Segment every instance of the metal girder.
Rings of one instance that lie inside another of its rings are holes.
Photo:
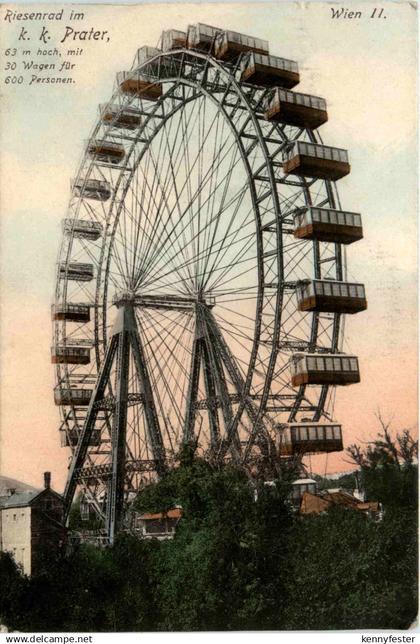
[[[139,294],[134,294],[130,292],[122,291],[113,296],[113,304],[119,306],[130,305],[145,308],[171,310],[175,310],[193,312],[198,305],[204,305],[212,309],[216,303],[215,297],[210,296],[206,298],[191,297],[169,294],[149,294],[145,295]]]
[[[203,313],[203,318],[205,325],[205,335],[206,355],[208,360],[208,364],[214,376],[215,389],[218,391],[218,398],[220,401],[224,423],[227,433],[226,448],[232,450],[232,456],[236,459],[240,456],[241,448],[238,434],[236,428],[232,432],[233,418],[234,418],[232,408],[230,397],[223,368],[223,364],[222,357],[219,352],[208,324],[207,311]]]
[[[95,407],[99,410],[112,411],[115,409],[115,396],[108,396],[100,400],[95,403]],[[137,393],[128,393],[127,400],[127,406],[129,407],[137,404],[141,404],[144,402],[144,398],[143,394]]]
[[[107,481],[108,486],[106,520],[106,528],[110,543],[113,543],[116,534],[121,526],[127,473],[137,471],[155,471],[161,475],[165,470],[165,454],[144,353],[138,332],[133,306],[128,303],[119,309],[117,317],[96,386],[90,401],[80,439],[74,454],[65,491],[65,516],[67,517],[77,485],[91,481]],[[146,429],[154,459],[146,462],[144,459],[127,461],[126,454],[126,438],[127,410],[129,406],[141,403],[144,408]],[[98,465],[88,465],[84,467],[91,436],[99,411],[105,409],[113,414],[111,433],[111,462]],[[130,349],[133,357],[141,392],[128,392]],[[114,361],[116,366],[115,373],[115,396],[104,396],[105,390],[110,380],[111,370]]]
[[[256,435],[258,435],[263,425],[261,420],[258,416],[258,412],[254,404],[249,396],[245,396],[245,382],[241,374],[234,358],[218,327],[217,323],[210,311],[206,311],[206,315],[212,343],[217,350],[225,366],[240,399],[243,402],[248,415],[253,425],[249,441],[252,442]],[[228,432],[228,442],[234,441],[242,452],[237,431],[237,424],[232,420]]]
[[[144,351],[138,331],[133,308],[128,305],[129,314],[131,321],[130,340],[137,373],[140,382],[143,398],[143,402],[146,420],[146,426],[149,440],[154,458],[158,464],[157,471],[160,476],[166,471],[165,460],[164,446],[157,413],[154,400],[152,388],[146,362]]]
[[[121,525],[124,501],[125,462],[126,448],[127,404],[128,387],[130,342],[129,333],[130,320],[126,320],[129,311],[125,308],[119,311],[119,315],[124,316],[123,327],[118,333],[118,346],[116,360],[115,393],[115,407],[111,431],[112,465],[111,476],[108,486],[106,527],[110,545],[114,543],[115,536]]]
[[[99,376],[88,407],[85,421],[77,447],[73,456],[64,493],[64,517],[67,518],[77,485],[77,481],[75,472],[80,469],[86,457],[94,424],[99,410],[95,406],[96,401],[102,399],[109,379],[112,364],[117,347],[118,341],[117,336],[112,336],[105,357]]]
[[[94,465],[81,468],[75,472],[77,483],[85,483],[93,479],[101,480],[101,481],[109,479],[112,474],[112,467],[111,463]],[[138,460],[126,461],[125,466],[125,473],[144,472],[152,472],[156,471],[157,464],[156,461],[148,459],[136,459]]]
[[[196,413],[196,402],[198,393],[201,359],[203,340],[203,335],[202,324],[199,318],[198,307],[196,309],[196,325],[191,357],[190,368],[190,375],[187,394],[185,417],[183,431],[183,444],[191,444],[194,439],[194,429]]]
[[[216,386],[213,367],[212,363],[212,359],[207,342],[203,341],[202,357],[203,361],[205,387],[207,399],[210,403],[208,407],[208,412],[210,428],[211,446],[214,447],[218,446],[220,442],[220,434],[219,419],[217,411],[218,403],[219,401],[216,394]]]

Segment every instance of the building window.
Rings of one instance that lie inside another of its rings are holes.
[[[17,514],[13,514],[13,521],[16,521],[17,519]]]

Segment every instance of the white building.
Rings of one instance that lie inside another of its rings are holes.
[[[0,550],[4,552],[10,552],[17,563],[21,565],[24,573],[30,575],[40,570],[45,560],[53,557],[65,540],[66,531],[62,523],[63,517],[63,498],[50,488],[50,472],[45,472],[44,477],[45,486],[43,490],[36,489],[16,481],[17,485],[10,487],[1,486],[0,507]]]

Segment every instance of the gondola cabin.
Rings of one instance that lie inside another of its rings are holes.
[[[162,50],[160,49],[148,46],[143,46],[138,49],[131,69],[136,70],[145,75],[151,80],[151,77],[164,76],[160,73],[164,60],[161,59]]]
[[[116,164],[120,163],[123,159],[125,155],[124,147],[117,143],[104,140],[91,140],[88,144],[87,151],[90,156],[100,161]]]
[[[349,174],[350,170],[350,165],[348,161],[348,154],[346,150],[328,146],[300,141],[295,141],[285,148],[283,152],[283,170],[286,174],[290,174],[314,178],[320,178],[335,181]]]
[[[54,391],[54,401],[57,406],[69,405],[73,405],[79,407],[88,406],[92,395],[93,389],[84,389],[78,388],[64,389],[57,387]]]
[[[89,220],[75,219],[67,218],[62,221],[63,234],[71,235],[76,238],[81,238],[95,241],[102,236],[103,228],[101,223]]]
[[[212,26],[200,23],[188,26],[187,37],[187,46],[189,49],[193,49],[204,52],[209,52],[216,36],[220,31],[220,29]]]
[[[66,431],[60,431],[61,437],[61,447],[77,447],[81,433],[81,431],[74,429]],[[100,430],[94,429],[91,434],[88,445],[91,446],[99,446],[101,443],[101,435]]]
[[[162,95],[162,87],[161,83],[155,83],[147,75],[135,71],[131,72],[119,72],[117,75],[117,83],[124,94],[152,101],[157,101]]]
[[[94,276],[93,264],[81,263],[77,263],[75,262],[67,264],[66,262],[61,262],[59,268],[59,274],[61,278],[66,278],[72,280],[83,282],[87,282],[92,280]]]
[[[186,32],[181,31],[177,30],[168,30],[162,32],[162,51],[166,52],[178,49],[186,48],[187,44],[187,36]]]
[[[316,354],[294,353],[291,359],[291,382],[292,386],[308,385],[347,385],[360,382],[360,378],[358,358],[354,356],[339,354]]]
[[[86,347],[58,345],[51,348],[51,362],[54,364],[75,364],[86,365],[90,363],[90,349]]]
[[[304,493],[309,492],[312,494],[316,494],[317,490],[317,484],[315,480],[308,478],[295,480],[292,484],[292,489],[290,497],[293,505],[299,506]]]
[[[141,116],[138,110],[129,107],[121,108],[114,106],[105,105],[100,108],[101,117],[103,122],[113,127],[121,129],[134,130],[138,128],[141,124]]]
[[[344,244],[348,245],[363,238],[363,232],[361,214],[333,209],[311,207],[301,209],[294,215],[294,237],[301,239],[307,239]]]
[[[289,91],[285,89],[277,87],[265,102],[265,106],[264,116],[266,120],[271,121],[278,122],[299,127],[314,129],[318,128],[328,120],[326,101],[322,98],[311,95]],[[293,61],[285,61],[290,63]]]
[[[230,61],[236,58],[241,54],[245,52],[253,52],[256,54],[262,54],[267,55],[269,52],[269,45],[268,41],[257,38],[233,31],[222,31],[215,36],[214,53],[216,58],[226,61]]]
[[[133,70],[140,66],[142,66],[149,61],[150,61],[158,56],[162,53],[162,50],[160,49],[148,46],[142,46],[137,50],[133,64]],[[150,70],[157,66],[158,60],[150,64]]]
[[[110,185],[106,180],[90,179],[85,179],[81,177],[75,180],[72,185],[72,189],[75,195],[80,197],[92,199],[101,201],[105,201],[109,199],[111,195],[111,189]]]
[[[310,454],[343,451],[342,430],[341,425],[337,424],[314,423],[291,423],[282,434],[281,438],[279,451],[281,456],[289,456],[299,454],[312,453]]]
[[[67,304],[52,305],[51,312],[52,320],[59,321],[67,321],[84,323],[90,321],[90,308],[88,305],[67,303]]]
[[[286,88],[291,88],[298,84],[300,79],[298,65],[295,61],[288,60],[277,56],[253,53],[248,56],[244,56],[241,60],[240,64],[241,76],[241,81],[260,86],[271,87],[275,85],[279,85]],[[272,120],[276,120],[280,121],[280,118],[274,118],[279,115],[274,104],[270,112],[273,116]],[[289,119],[293,110],[285,108],[281,115],[289,115]],[[295,107],[294,114],[298,113]]]
[[[298,306],[298,310],[304,312],[309,311],[353,314],[367,309],[367,302],[365,292],[365,288],[363,284],[351,283],[329,280],[302,280],[297,283],[296,290]]]

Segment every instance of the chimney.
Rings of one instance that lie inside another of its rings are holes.
[[[47,471],[48,472],[44,472],[44,488],[46,489],[50,489],[51,483],[51,472]]]

